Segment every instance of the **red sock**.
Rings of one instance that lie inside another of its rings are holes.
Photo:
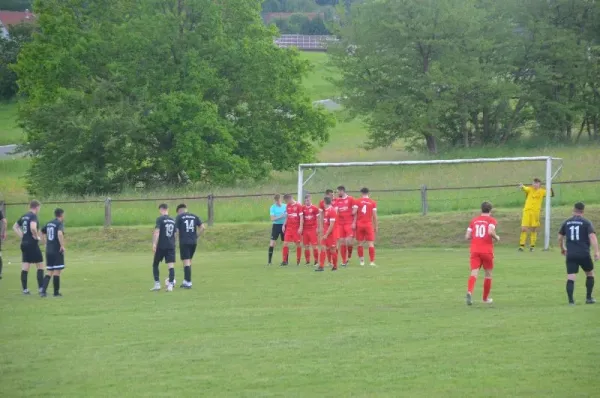
[[[338,262],[338,254],[335,250],[331,255],[332,258],[333,268],[337,268]]]
[[[344,244],[342,244],[340,250],[341,250],[342,264],[346,264],[347,260],[347,246]]]
[[[310,254],[311,256],[310,249],[305,249],[304,252],[305,259],[306,263],[310,263],[310,258],[311,260]],[[318,258],[315,254],[315,261]]]
[[[298,265],[301,261],[302,255],[302,248],[299,246],[297,246],[296,249],[296,255],[297,263]]]
[[[375,247],[369,247],[369,256],[370,262],[375,262]]]
[[[362,246],[358,246],[357,249],[357,253],[359,258],[364,258],[364,247]]]
[[[289,247],[285,246],[286,247],[283,247],[282,255],[283,259],[283,262],[287,262],[288,261],[289,253]]]
[[[314,250],[313,248],[314,261],[317,262],[319,258],[319,250],[315,248]]]
[[[468,293],[472,293],[474,289],[477,278],[474,276],[470,276],[468,282]]]
[[[352,256],[353,250],[353,245],[349,245],[348,247],[347,245],[347,257],[349,260]]]
[[[320,268],[324,268],[326,258],[329,253],[325,250],[321,250],[320,254],[319,261]]]
[[[328,263],[331,264],[332,262],[332,258],[331,253],[327,248],[326,250],[326,255]]]
[[[484,278],[483,291],[483,300],[485,301],[488,299],[491,288],[492,280],[493,279],[485,277],[487,278]]]

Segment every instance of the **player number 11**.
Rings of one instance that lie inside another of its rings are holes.
[[[570,239],[572,241],[579,241],[580,235],[580,231],[579,226],[570,226],[570,234],[571,232]]]

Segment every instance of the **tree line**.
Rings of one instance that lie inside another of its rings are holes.
[[[33,4],[38,23],[33,39],[22,47],[16,64],[11,67],[18,75],[19,95],[19,118],[26,134],[26,142],[21,149],[32,154],[32,165],[27,176],[29,192],[40,195],[65,193],[86,194],[117,192],[132,186],[152,187],[197,182],[216,185],[264,179],[273,170],[292,170],[300,162],[313,159],[316,147],[325,141],[333,118],[323,110],[314,108],[302,85],[302,78],[310,67],[296,52],[278,48],[272,43],[278,32],[262,23],[260,3],[241,0],[43,0]]]
[[[343,72],[340,84],[344,104],[350,114],[363,117],[369,128],[369,147],[385,147],[399,139],[434,153],[449,147],[468,147],[486,145],[506,145],[529,137],[542,145],[554,142],[575,142],[586,136],[591,140],[600,140],[600,2],[577,0],[383,0],[353,4],[351,13],[340,13],[336,31],[342,41],[331,50],[334,64]]]

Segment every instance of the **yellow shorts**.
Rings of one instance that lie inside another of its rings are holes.
[[[536,211],[524,210],[522,215],[522,219],[521,226],[523,227],[536,228],[540,227],[540,211]]]

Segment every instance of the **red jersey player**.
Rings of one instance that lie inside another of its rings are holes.
[[[303,212],[304,225],[303,232],[303,242],[306,265],[309,266],[311,259],[311,248],[314,256],[314,266],[318,265],[318,258],[319,254],[318,243],[318,232],[317,234],[318,221],[320,209],[312,204],[311,194],[307,194],[304,201]]]
[[[471,273],[468,282],[468,286],[466,300],[467,305],[472,305],[472,294],[478,276],[479,268],[484,267],[485,275],[483,290],[483,303],[492,303],[493,300],[489,297],[492,279],[492,272],[494,265],[494,240],[499,241],[500,239],[496,232],[497,221],[490,215],[492,208],[492,204],[488,202],[483,202],[481,206],[482,214],[472,219],[465,236],[466,240],[471,240],[470,259],[470,263]]]
[[[358,243],[357,251],[361,266],[364,266],[364,243],[368,243],[369,257],[371,266],[375,266],[375,246],[374,248],[375,235],[378,230],[377,210],[377,206],[376,202],[369,198],[369,192],[368,188],[361,188],[361,198],[355,199],[353,207],[354,211],[354,221],[353,228],[356,232],[356,239]]]
[[[343,267],[347,266],[348,261],[352,254],[352,246],[354,234],[353,227],[352,229],[354,218],[353,209],[354,199],[350,196],[346,194],[345,186],[340,186],[337,188],[338,196],[335,200],[335,204],[338,214],[338,228],[340,248],[342,259],[342,265]]]
[[[284,195],[284,200],[286,203],[286,211],[287,217],[283,229],[284,235],[283,258],[281,265],[284,266],[288,265],[289,251],[288,245],[291,242],[295,243],[296,249],[296,253],[297,265],[300,265],[302,247],[301,249],[301,241],[303,230],[303,218],[302,205],[294,200],[291,194]]]
[[[338,259],[337,250],[338,233],[337,222],[337,213],[335,209],[332,205],[332,197],[325,197],[324,200],[325,209],[322,216],[323,224],[322,229],[323,233],[321,240],[321,249],[319,261],[319,267],[314,271],[323,271],[327,252],[330,253],[333,264],[332,271],[336,271]]]
[[[325,210],[325,204],[323,199],[319,203],[319,211],[320,209],[319,217],[320,217],[318,225],[319,225],[319,229],[322,225],[322,217]],[[325,192],[325,197],[328,197],[332,199],[332,207],[336,208],[335,207],[335,202],[333,190],[329,189],[328,188]],[[326,251],[327,255],[328,264],[331,265],[331,255],[329,251]],[[319,235],[323,233],[323,231],[319,231]]]

